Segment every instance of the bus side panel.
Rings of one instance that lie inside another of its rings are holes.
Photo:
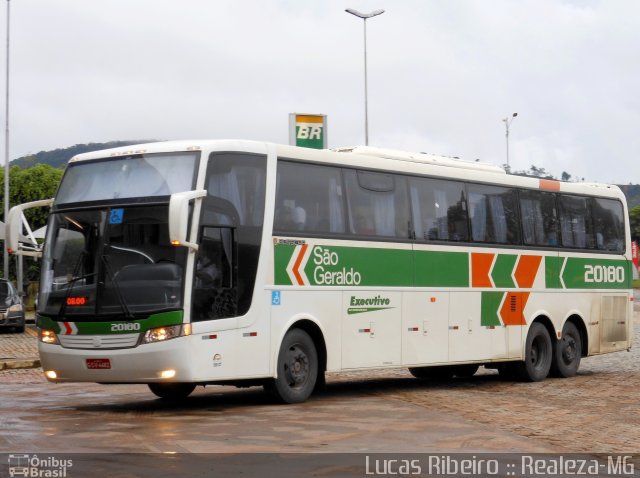
[[[355,291],[347,291],[343,292],[342,363],[342,368],[361,368],[400,365],[401,358],[402,292],[359,289]]]
[[[448,342],[449,326],[449,292],[404,292],[403,297],[402,330],[402,363],[407,366],[447,362],[449,357],[449,346]]]
[[[492,311],[496,322],[488,321],[483,315],[483,292],[451,292],[451,298],[449,316],[449,361],[456,362],[503,359],[510,357],[512,349],[519,348],[520,332],[520,325],[503,325],[499,323],[498,310]],[[495,302],[497,306],[503,302]],[[503,297],[503,293],[498,293]]]

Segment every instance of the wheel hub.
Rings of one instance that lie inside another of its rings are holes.
[[[285,365],[285,371],[287,374],[288,382],[293,386],[298,386],[305,383],[309,374],[309,361],[307,355],[298,347],[294,346],[289,351],[289,359]]]
[[[575,340],[571,337],[567,337],[564,342],[564,346],[562,352],[562,357],[565,363],[568,364],[572,363],[576,359],[577,353],[577,349]]]

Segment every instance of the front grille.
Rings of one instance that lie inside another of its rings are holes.
[[[89,349],[93,350],[106,349],[129,348],[137,346],[140,333],[133,334],[96,335],[59,335],[60,344],[65,348],[80,349]]]
[[[7,312],[7,308],[0,308],[0,314],[3,314]]]

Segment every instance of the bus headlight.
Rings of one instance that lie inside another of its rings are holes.
[[[142,343],[150,343],[163,341],[183,336],[191,335],[191,324],[186,324],[184,325],[166,326],[150,329],[146,331],[143,337]]]
[[[53,330],[45,329],[41,329],[39,332],[39,339],[42,343],[59,345],[60,343],[58,338],[56,334]]]

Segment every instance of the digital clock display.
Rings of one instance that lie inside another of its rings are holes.
[[[88,300],[88,298],[84,296],[71,296],[73,297],[68,297],[66,300],[66,305],[69,306],[82,306],[87,304]]]

